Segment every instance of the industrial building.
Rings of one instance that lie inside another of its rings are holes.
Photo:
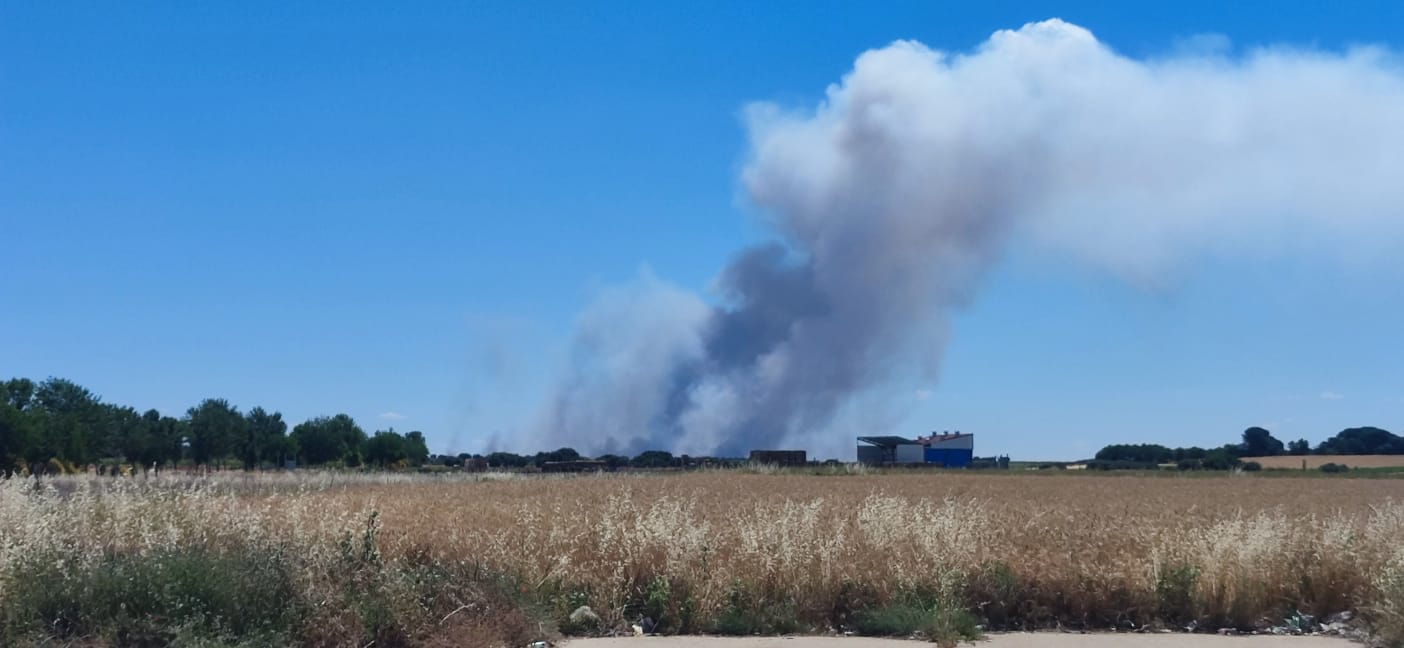
[[[860,464],[885,465],[889,464],[908,465],[916,464],[954,468],[963,468],[970,465],[973,458],[973,434],[963,434],[958,431],[953,433],[936,433],[915,439],[893,436],[858,437],[857,460]]]
[[[541,472],[554,473],[597,472],[608,470],[608,465],[604,461],[589,459],[578,459],[580,460],[558,461],[546,461],[541,464]]]
[[[780,466],[804,466],[807,462],[807,451],[801,450],[751,450],[749,460],[754,463],[769,464]]]

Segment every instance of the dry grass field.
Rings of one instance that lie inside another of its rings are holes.
[[[40,484],[15,478],[0,488],[0,645],[21,645],[55,639],[100,645],[368,645],[521,645],[560,633],[584,635],[626,630],[646,617],[662,632],[740,634],[839,630],[952,638],[984,628],[1258,628],[1351,610],[1397,642],[1404,622],[1404,480],[1214,478],[937,474],[815,476],[704,472],[663,476],[537,477],[279,476],[133,480],[78,479]],[[595,614],[569,618],[582,605]]]
[[[1334,463],[1348,466],[1352,468],[1389,468],[1404,467],[1404,455],[1311,455],[1307,456],[1277,456],[1244,458],[1244,461],[1256,461],[1264,468],[1273,469],[1301,469],[1304,461],[1307,469],[1314,470],[1327,463]]]

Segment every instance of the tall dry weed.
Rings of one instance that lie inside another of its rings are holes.
[[[280,555],[297,602],[296,617],[278,632],[309,645],[431,645],[467,631],[509,642],[550,635],[556,626],[580,632],[619,630],[645,621],[669,632],[739,632],[913,627],[966,628],[965,613],[995,628],[1262,627],[1299,613],[1320,616],[1344,610],[1367,612],[1383,634],[1400,634],[1404,565],[1396,539],[1404,536],[1404,482],[1235,478],[1182,480],[1111,477],[1034,477],[945,474],[811,475],[710,471],[670,476],[306,475],[29,479],[0,481],[0,519],[23,521],[0,529],[0,610],[17,610],[37,564],[66,581],[197,550],[224,556]],[[572,623],[566,617],[583,604],[591,607],[601,622]],[[11,615],[7,633],[48,632]]]

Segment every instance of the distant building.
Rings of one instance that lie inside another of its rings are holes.
[[[951,433],[936,433],[915,439],[893,436],[858,437],[857,460],[861,463],[874,465],[901,464],[919,464],[954,468],[968,467],[973,459],[973,434]]]
[[[541,464],[541,472],[554,473],[579,472],[599,472],[607,470],[607,465],[604,461],[585,459],[580,460],[558,461],[548,461]]]
[[[807,464],[807,452],[803,450],[752,450],[749,458],[750,462],[786,466],[803,466]]]
[[[479,457],[468,457],[463,460],[462,466],[466,471],[475,472],[483,472],[489,470],[489,463],[485,458]]]

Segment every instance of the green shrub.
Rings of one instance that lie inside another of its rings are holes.
[[[856,617],[852,629],[860,635],[873,636],[906,637],[922,631],[930,620],[932,610],[913,604],[904,602],[885,605],[861,612]]]
[[[1240,459],[1221,451],[1212,451],[1200,461],[1200,467],[1205,470],[1219,470],[1226,471],[1237,467],[1240,463]]]
[[[658,576],[653,579],[645,589],[641,607],[642,615],[655,621],[655,632],[670,634],[685,634],[693,631],[696,620],[696,606],[690,591],[684,583],[675,583],[665,576]]]
[[[1259,462],[1249,461],[1242,464],[1241,467],[1242,470],[1248,472],[1256,472],[1261,471],[1263,467]]]
[[[1156,591],[1158,603],[1158,611],[1160,618],[1168,623],[1176,625],[1185,625],[1195,620],[1197,616],[1194,593],[1199,577],[1199,569],[1189,564],[1176,564],[1162,567],[1156,583]]]
[[[755,596],[739,585],[729,592],[726,605],[715,623],[714,633],[724,635],[785,634],[804,631],[809,629],[798,617],[794,605],[789,601],[776,597]]]
[[[1159,464],[1152,462],[1121,460],[1094,460],[1086,463],[1087,470],[1100,470],[1104,471],[1115,470],[1159,470]]]
[[[966,597],[977,609],[988,627],[1000,629],[1022,629],[1038,623],[1039,614],[1031,604],[1025,584],[1010,566],[1002,562],[989,562],[984,564],[975,572],[967,588]]]
[[[642,607],[643,616],[652,619],[657,630],[662,632],[675,621],[671,618],[670,610],[672,594],[670,580],[664,576],[658,576],[652,580],[646,589]]]
[[[1324,473],[1333,474],[1344,473],[1350,470],[1349,466],[1335,463],[1325,463],[1319,467],[1319,470]]]
[[[830,627],[847,629],[851,628],[856,617],[864,611],[874,606],[880,598],[874,586],[870,583],[844,582],[832,591],[826,601],[827,612],[825,621]]]
[[[960,597],[954,594],[962,588],[952,581],[932,590],[910,590],[902,593],[892,601],[860,612],[855,617],[852,629],[860,635],[901,637],[919,634],[944,645],[953,645],[962,640],[971,640],[979,637],[980,631],[977,618],[967,610]]]
[[[449,637],[472,637],[471,646],[524,646],[547,635],[553,627],[549,595],[522,582],[470,563],[439,562],[427,558],[410,563],[363,562],[326,575],[331,578],[337,595],[317,610],[325,616],[308,618],[297,630],[295,639],[308,646],[368,645],[390,648],[423,645],[450,645],[433,641]],[[341,630],[336,636],[328,636],[331,626]]]
[[[7,594],[0,615],[0,644],[9,644],[18,637],[97,638],[119,646],[167,645],[179,636],[198,637],[225,643],[253,640],[263,643],[280,643],[274,639],[286,636],[299,617],[301,607],[288,563],[277,550],[213,551],[191,548],[143,555],[113,554],[90,564],[75,562],[70,557],[53,555],[33,556],[7,575]]]
[[[593,619],[587,617],[576,620],[571,618],[572,613],[584,606],[588,606],[590,602],[590,596],[588,592],[582,589],[559,591],[553,599],[554,616],[559,619],[557,623],[558,629],[564,636],[591,636],[599,634],[607,629],[607,624],[597,616]]]
[[[980,636],[977,618],[968,611],[952,603],[931,603],[923,604],[913,600],[907,600],[888,604],[859,613],[852,628],[857,634],[870,636],[905,637],[920,634],[933,641],[952,644],[962,640],[972,640]]]

